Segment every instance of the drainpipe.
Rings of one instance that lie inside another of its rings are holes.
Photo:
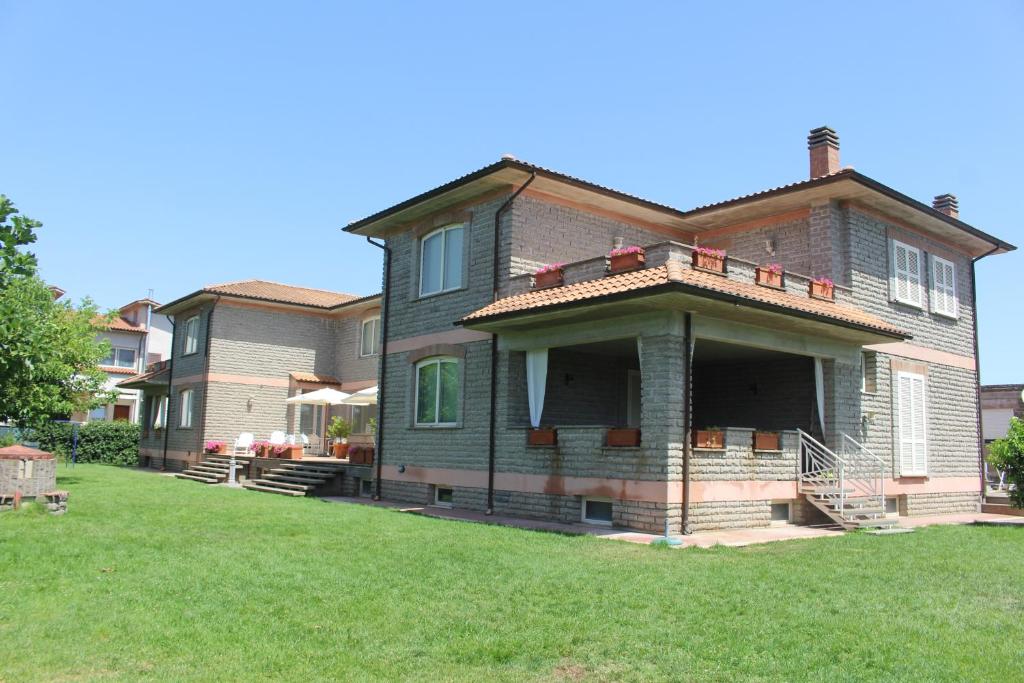
[[[385,256],[384,271],[383,303],[381,314],[381,351],[378,382],[378,411],[375,448],[376,454],[376,479],[374,500],[380,500],[382,496],[382,455],[385,400],[384,381],[386,370],[388,334],[388,322],[390,295],[391,249],[384,243],[375,242],[369,235],[366,239],[368,243],[383,250]]]
[[[204,342],[205,350],[203,381],[203,387],[202,410],[199,424],[197,450],[197,460],[201,461],[204,450],[205,432],[205,427],[208,409],[209,378],[212,334],[212,321],[215,308],[221,297],[217,296],[213,303],[207,316],[206,334]]]
[[[490,400],[488,454],[488,484],[486,514],[492,516],[494,505],[495,454],[496,429],[496,393],[498,358],[498,353],[497,349],[498,337],[497,333],[491,333],[490,373]],[[492,302],[499,299],[500,228],[500,219],[504,212],[511,206],[514,201],[536,178],[536,172],[532,172],[530,176],[495,212],[494,222],[492,266]]]
[[[977,410],[977,437],[979,452],[979,470],[981,501],[984,504],[986,489],[984,460],[985,456],[984,440],[982,428],[982,413],[980,387],[981,375],[979,345],[977,297],[976,286],[976,273],[975,266],[978,261],[996,252],[1001,247],[997,245],[987,252],[971,260],[971,284],[973,320],[973,343],[975,362],[976,379],[975,386],[975,394]]]
[[[684,315],[684,363],[683,428],[684,443],[683,448],[683,492],[681,528],[682,533],[686,535],[692,533],[689,520],[690,486],[691,432],[692,410],[692,360],[693,354],[692,321],[691,313],[687,311]]]
[[[172,326],[171,350],[168,362],[168,374],[166,400],[167,404],[164,416],[164,438],[161,471],[165,471],[168,447],[168,441],[170,426],[169,418],[171,386],[173,375],[176,326],[176,322],[172,316],[167,316]]]

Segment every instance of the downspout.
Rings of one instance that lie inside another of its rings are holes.
[[[167,391],[165,399],[167,403],[163,418],[164,420],[164,438],[161,471],[165,471],[168,447],[168,442],[170,426],[169,414],[170,412],[170,398],[173,375],[176,326],[176,322],[171,315],[167,316],[172,326],[171,349],[168,361],[168,370]]]
[[[975,395],[977,411],[977,434],[979,461],[979,474],[981,502],[984,503],[986,490],[985,471],[984,463],[985,453],[982,425],[982,413],[980,387],[981,375],[979,345],[977,297],[976,286],[976,271],[975,266],[978,261],[998,251],[1000,247],[997,245],[987,252],[971,260],[971,283],[973,322],[973,343],[976,375],[975,390]]]
[[[388,322],[390,295],[391,249],[384,243],[378,243],[367,235],[366,239],[368,243],[383,250],[385,256],[384,271],[383,302],[381,314],[381,345],[378,384],[378,409],[375,450],[376,470],[376,479],[374,500],[380,500],[382,496],[382,454],[385,401],[384,380],[386,371],[388,332]]]
[[[692,317],[690,312],[685,312],[684,317],[684,359],[683,430],[683,489],[681,517],[681,530],[683,534],[688,535],[692,533],[689,520],[690,486],[691,435],[692,409],[692,364],[693,350],[692,327]]]
[[[498,356],[497,346],[498,340],[498,333],[491,333],[490,373],[490,400],[488,454],[488,482],[486,514],[493,515],[494,498],[496,423],[496,395]],[[494,220],[492,269],[492,302],[498,300],[499,296],[500,227],[500,219],[504,212],[511,206],[514,201],[536,178],[536,172],[532,172],[530,177],[496,210]]]
[[[205,427],[208,409],[210,384],[209,379],[211,349],[212,333],[212,321],[215,308],[221,297],[217,296],[213,303],[207,316],[206,335],[204,342],[205,350],[205,354],[203,378],[203,391],[202,408],[198,433],[197,452],[197,460],[201,459],[204,449],[203,447],[205,439]]]

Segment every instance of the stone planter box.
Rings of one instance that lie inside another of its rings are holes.
[[[725,274],[725,256],[720,256],[715,254],[701,253],[697,251],[692,251],[692,264],[694,268],[712,272]]]
[[[831,301],[834,301],[834,285],[826,283],[811,281],[809,285],[809,295],[813,298]]]
[[[557,430],[552,428],[541,428],[539,429],[530,429],[527,433],[527,443],[531,446],[553,446],[557,444]]]
[[[542,289],[560,286],[564,284],[564,269],[557,269],[535,274],[534,278],[534,289]]]
[[[781,450],[780,443],[780,434],[777,432],[767,432],[755,431],[753,435],[753,446],[754,450],[776,451]]]
[[[781,289],[783,288],[783,272],[774,272],[766,268],[757,267],[756,272],[756,283],[763,286]]]
[[[724,448],[724,431],[720,430],[694,430],[693,445],[696,448],[707,448],[720,449]]]
[[[645,267],[645,254],[642,250],[641,252],[633,253],[611,255],[609,267],[611,273],[613,274],[635,270]]]
[[[610,447],[638,447],[640,444],[640,430],[636,428],[612,428],[607,431],[607,445]]]

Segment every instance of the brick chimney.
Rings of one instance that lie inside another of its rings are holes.
[[[810,175],[812,179],[831,174],[840,170],[839,149],[839,141],[838,134],[829,127],[821,127],[811,130],[808,136],[808,145],[810,160]]]
[[[955,195],[947,194],[936,196],[933,200],[933,208],[940,212],[945,214],[953,218],[959,218],[958,201]]]

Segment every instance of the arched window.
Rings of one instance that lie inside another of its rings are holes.
[[[446,226],[435,231],[424,237],[421,242],[420,275],[420,296],[457,289],[462,286],[462,271],[464,224],[459,223]]]
[[[419,426],[455,426],[458,418],[459,393],[459,360],[452,357],[433,357],[420,361],[416,366],[415,424]]]

